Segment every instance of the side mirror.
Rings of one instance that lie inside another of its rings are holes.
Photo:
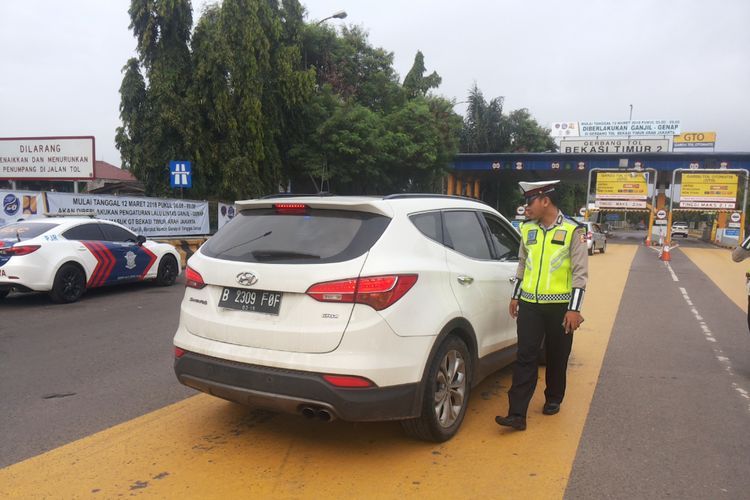
[[[141,235],[138,235],[136,239],[136,244],[137,242],[138,246],[142,246],[147,240],[145,236]]]

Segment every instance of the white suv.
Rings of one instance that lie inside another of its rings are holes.
[[[515,358],[516,324],[507,312],[518,261],[519,235],[499,213],[476,200],[438,195],[394,195],[386,197],[323,197],[271,198],[238,202],[239,214],[216,234],[189,260],[186,272],[187,286],[175,339],[175,374],[183,384],[219,397],[244,404],[326,420],[337,418],[350,421],[402,420],[404,428],[418,438],[444,442],[457,432],[466,411],[471,387]]]
[[[688,227],[687,223],[679,222],[675,222],[677,223],[673,223],[671,230],[671,237],[681,236],[684,238],[688,238]]]

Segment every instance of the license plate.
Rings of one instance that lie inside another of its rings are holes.
[[[261,290],[242,289],[229,287],[224,287],[219,302],[219,307],[238,310],[276,315],[279,314],[282,292],[276,292]]]

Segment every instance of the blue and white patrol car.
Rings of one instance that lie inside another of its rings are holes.
[[[16,222],[0,227],[0,300],[12,290],[23,292],[41,291],[48,292],[53,301],[62,303],[75,302],[90,288],[154,279],[158,285],[171,286],[181,271],[179,254],[172,245],[147,240],[115,222],[83,216],[67,216],[63,217],[47,217]]]

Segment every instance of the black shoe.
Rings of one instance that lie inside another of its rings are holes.
[[[558,403],[545,403],[545,404],[543,408],[543,414],[548,415],[553,415],[557,414],[560,410],[560,404]]]
[[[526,429],[526,418],[521,416],[505,416],[507,417],[496,416],[495,421],[498,425],[503,426],[512,427],[513,429],[521,431]]]

